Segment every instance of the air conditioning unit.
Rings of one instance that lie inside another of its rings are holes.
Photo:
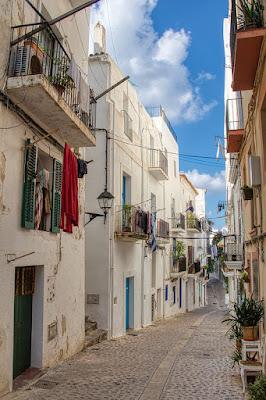
[[[9,76],[22,76],[34,74],[38,74],[42,73],[42,64],[40,58],[36,54],[31,46],[27,45],[28,46],[19,46],[12,48],[11,52],[9,72]]]
[[[251,155],[249,157],[249,169],[250,185],[253,187],[260,186],[261,184],[261,171],[260,158],[259,156]]]

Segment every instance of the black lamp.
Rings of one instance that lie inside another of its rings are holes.
[[[106,221],[106,217],[109,210],[112,208],[114,197],[112,194],[105,189],[98,197],[99,207],[103,210],[104,214],[104,222]]]

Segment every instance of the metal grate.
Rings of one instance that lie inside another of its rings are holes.
[[[30,295],[34,294],[35,282],[35,267],[19,267],[21,268],[16,268],[15,275],[15,295],[17,296],[21,296]]]

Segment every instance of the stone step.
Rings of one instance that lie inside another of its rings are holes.
[[[107,339],[107,331],[101,329],[97,329],[90,332],[85,336],[85,340],[84,347],[85,348],[92,346],[101,342]]]
[[[86,321],[85,319],[85,335],[86,335],[92,331],[93,331],[97,329],[97,322],[88,320]]]

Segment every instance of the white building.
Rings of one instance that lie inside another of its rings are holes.
[[[238,300],[238,296],[240,292],[239,282],[240,272],[243,266],[243,215],[241,191],[241,185],[240,166],[238,158],[238,153],[244,130],[244,124],[241,92],[232,91],[232,77],[230,39],[230,33],[231,17],[224,19],[224,40],[225,62],[225,86],[224,90],[225,110],[225,122],[224,126],[226,157],[226,191],[227,195],[225,213],[226,211],[226,218],[227,234],[225,238],[225,244],[226,266],[223,270],[224,276],[228,278],[229,307]],[[231,15],[231,9],[228,14]]]
[[[156,319],[187,311],[188,298],[186,294],[187,270],[187,261],[180,266],[174,262],[173,252],[177,241],[175,235],[180,229],[186,232],[186,218],[184,214],[180,228],[180,212],[187,213],[182,200],[179,171],[178,146],[175,135],[161,107],[149,109],[149,114],[143,107],[133,86],[127,82],[118,86],[97,102],[96,132],[97,148],[87,150],[86,158],[93,161],[88,170],[86,196],[86,211],[95,213],[99,212],[97,197],[106,188],[114,197],[114,206],[107,216],[106,223],[101,218],[97,218],[86,227],[86,315],[92,320],[96,320],[99,327],[108,331],[109,337],[124,335],[128,329],[137,329],[150,324]],[[89,69],[92,73],[90,84],[96,96],[125,77],[105,50],[105,32],[101,24],[96,24],[96,33],[95,54],[89,57]],[[152,234],[146,230],[146,217],[151,218],[156,213],[156,223],[157,251],[152,251]],[[195,301],[189,309],[201,305]],[[107,165],[107,180],[104,172]],[[187,249],[185,245],[185,257]]]
[[[11,390],[13,379],[29,367],[42,368],[50,367],[81,350],[84,342],[84,283],[85,279],[84,250],[84,219],[85,179],[79,179],[78,200],[79,225],[73,228],[73,234],[60,231],[61,180],[67,178],[62,168],[63,153],[65,142],[82,153],[82,147],[95,146],[95,140],[89,125],[88,110],[78,99],[77,85],[67,75],[71,57],[76,61],[77,69],[83,78],[83,90],[87,91],[86,79],[87,71],[86,56],[83,51],[81,40],[85,49],[88,49],[88,21],[84,13],[78,13],[70,19],[66,19],[50,28],[46,28],[17,42],[13,40],[29,32],[32,27],[10,28],[13,26],[39,22],[42,17],[50,20],[74,8],[74,2],[69,0],[54,1],[50,0],[33,2],[39,6],[36,10],[24,1],[1,1],[0,29],[1,47],[0,67],[1,73],[0,115],[1,125],[0,137],[0,327],[0,395]]]

